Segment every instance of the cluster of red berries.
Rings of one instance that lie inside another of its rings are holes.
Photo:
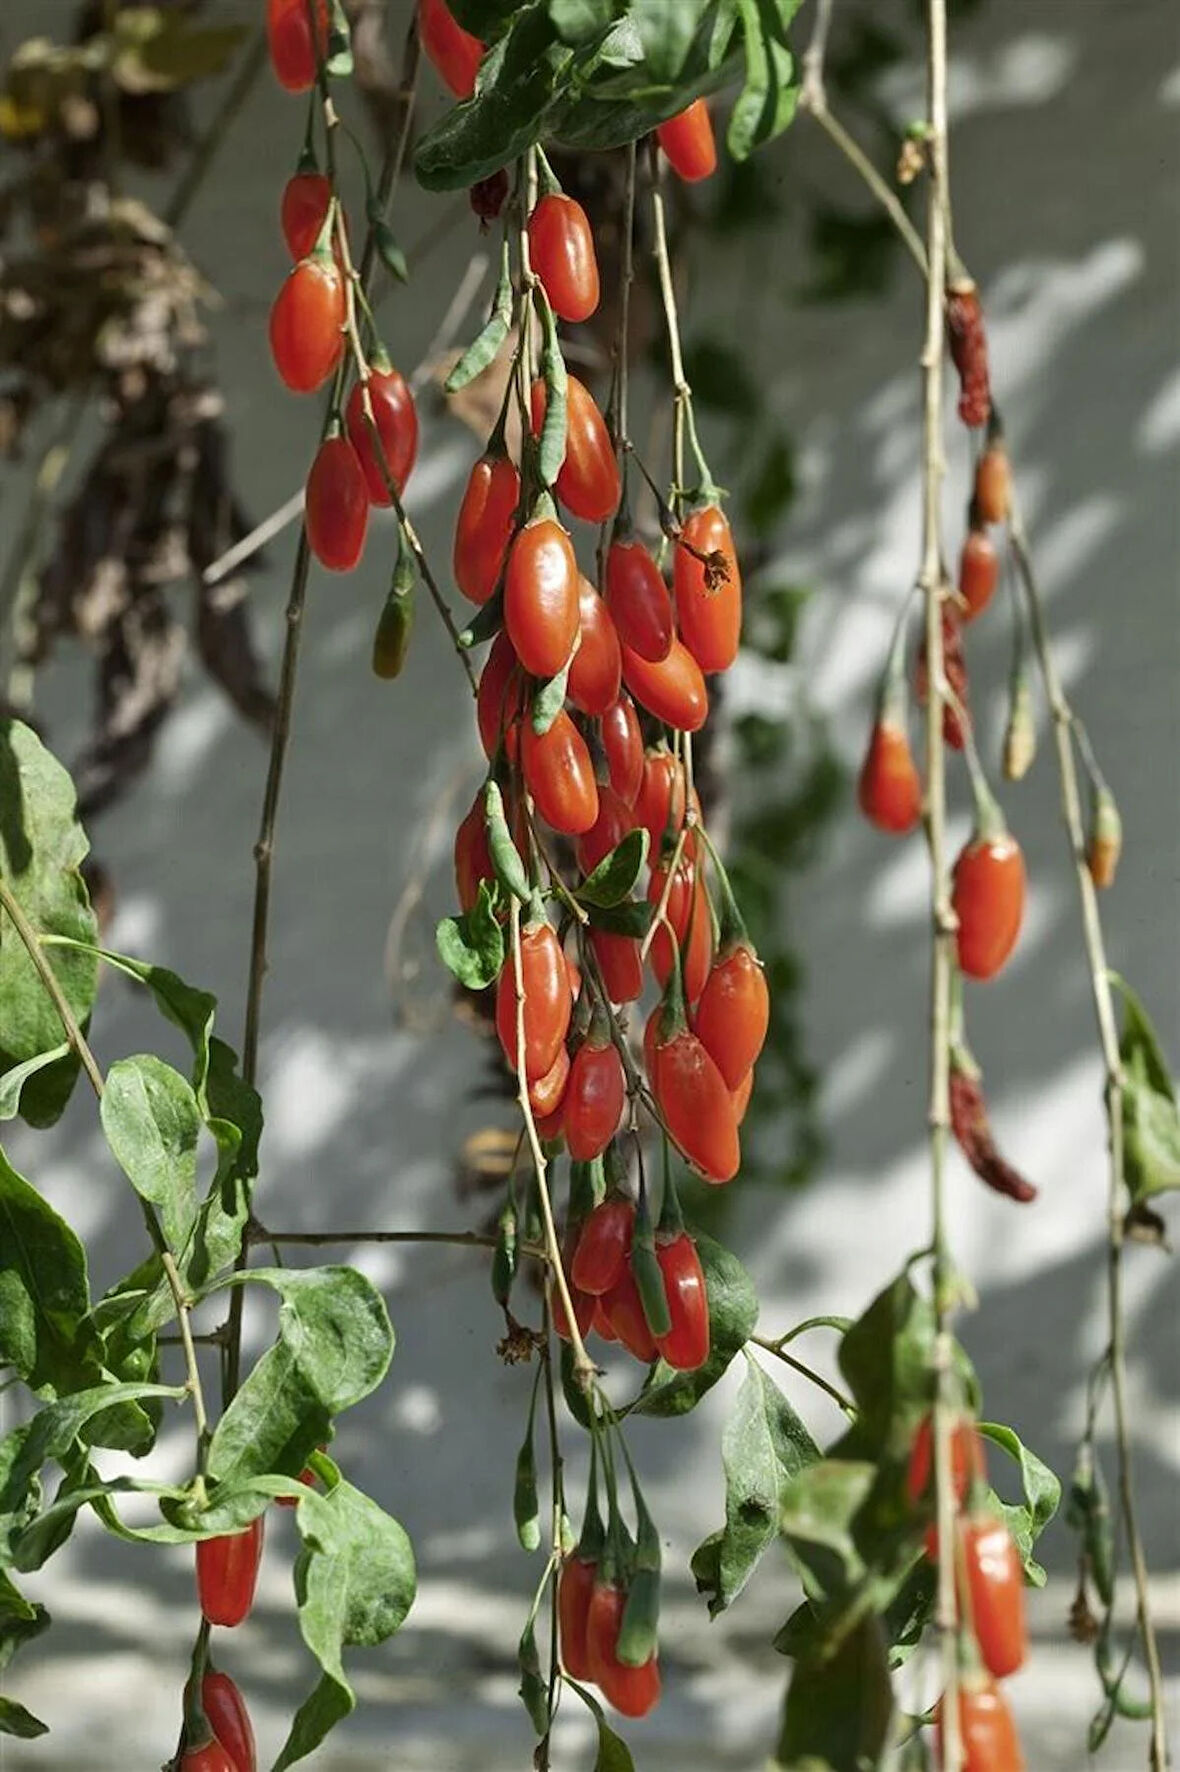
[[[997,1682],[1020,1669],[1027,1655],[1027,1640],[1021,1556],[1006,1524],[986,1503],[986,1465],[983,1444],[973,1421],[964,1416],[954,1423],[951,1436],[952,1483],[955,1502],[955,1583],[961,1638],[961,1672],[958,1703],[964,1772],[1023,1772],[1024,1764],[1014,1720]],[[907,1496],[912,1509],[932,1506],[933,1430],[929,1415],[921,1423],[912,1448],[907,1475]],[[940,1557],[937,1527],[931,1523],[926,1532],[926,1553],[933,1563]]]

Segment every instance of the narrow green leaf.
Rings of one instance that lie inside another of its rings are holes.
[[[577,889],[576,897],[586,908],[605,909],[621,906],[635,887],[647,863],[650,840],[649,832],[644,826],[627,833],[618,845],[602,859]]]
[[[534,695],[531,710],[531,722],[534,732],[539,736],[544,736],[551,728],[564,707],[574,651],[570,656],[558,674],[539,685]]]
[[[535,1412],[540,1369],[534,1385],[524,1438],[518,1452],[515,1469],[513,1501],[513,1515],[519,1542],[527,1553],[538,1549],[541,1541],[538,1494],[534,1445]]]
[[[565,1676],[565,1684],[578,1695],[594,1717],[598,1731],[598,1745],[594,1772],[635,1772],[633,1757],[622,1738],[615,1733],[607,1722],[602,1707],[590,1692],[579,1683]]]
[[[500,271],[488,321],[445,379],[444,392],[455,393],[465,387],[488,367],[496,358],[508,335],[512,317],[512,287],[507,240],[502,249]]]
[[[553,486],[564,462],[567,444],[567,401],[568,379],[565,363],[557,333],[556,320],[543,286],[537,283],[535,297],[541,316],[543,340],[541,359],[541,373],[545,388],[546,406],[538,446],[538,471],[545,486]]]
[[[32,1739],[48,1733],[48,1726],[15,1700],[0,1695],[0,1734],[23,1739]]]
[[[530,1618],[520,1639],[518,1647],[518,1662],[521,1678],[518,1694],[529,1716],[538,1737],[543,1737],[549,1728],[548,1686],[542,1675],[536,1637],[534,1620]]]
[[[794,12],[795,6],[776,5],[774,0],[736,0],[743,26],[746,69],[743,88],[732,110],[727,135],[727,146],[736,161],[746,160],[754,148],[770,140],[783,131],[793,119],[798,99],[798,81],[794,59],[784,40],[784,13]]]
[[[543,2],[519,7],[508,32],[485,57],[475,98],[450,110],[421,138],[415,156],[415,170],[420,183],[428,190],[454,190],[492,175],[545,134],[545,117],[560,88],[560,80],[571,59],[571,51],[558,41]]]
[[[473,648],[495,637],[503,625],[503,596],[502,587],[497,587],[496,591],[480,608],[469,624],[459,633],[459,644],[465,649]]]
[[[70,1053],[69,1043],[63,1041],[60,1045],[11,1067],[0,1076],[0,1120],[11,1120],[20,1109],[21,1092],[26,1081],[38,1072],[59,1061],[68,1058]]]
[[[525,866],[516,845],[507,822],[501,790],[494,779],[490,779],[485,790],[485,805],[489,852],[497,878],[505,890],[525,905],[531,899],[531,890]]]

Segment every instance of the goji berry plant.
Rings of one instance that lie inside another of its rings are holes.
[[[242,1060],[215,1030],[215,1000],[157,962],[104,949],[74,784],[27,720],[0,724],[0,1117],[52,1124],[84,1072],[111,1158],[139,1198],[145,1239],[128,1274],[94,1299],[82,1240],[35,1186],[0,1156],[0,1361],[32,1402],[0,1442],[0,1667],[50,1622],[16,1583],[59,1550],[84,1508],[121,1540],[193,1547],[193,1648],[168,1763],[181,1772],[253,1772],[257,1753],[231,1633],[251,1612],[271,1505],[292,1507],[300,1541],[292,1600],[317,1672],[273,1766],[311,1755],[357,1703],[343,1652],[381,1644],[403,1625],[415,1597],[414,1554],[400,1524],[352,1484],[331,1450],[338,1418],[384,1381],[395,1344],[380,1290],[355,1267],[285,1265],[283,1248],[332,1242],[337,1226],[299,1237],[260,1222],[251,1202],[265,1147],[257,1074],[273,872],[306,602],[315,566],[346,574],[379,542],[371,508],[391,510],[397,534],[371,665],[386,680],[408,670],[419,586],[446,627],[486,767],[453,839],[456,911],[437,924],[438,956],[495,1034],[520,1128],[488,1229],[429,1232],[485,1249],[508,1362],[531,1366],[512,1490],[516,1533],[540,1569],[519,1637],[520,1695],[545,1768],[559,1706],[580,1701],[595,1718],[600,1772],[634,1765],[614,1718],[643,1719],[660,1700],[661,1538],[628,1437],[631,1419],[672,1420],[693,1409],[735,1363],[745,1370],[721,1441],[726,1520],[692,1555],[691,1572],[712,1617],[733,1605],[773,1541],[784,1543],[800,1589],[773,1643],[792,1662],[773,1765],[844,1772],[928,1765],[928,1741],[946,1772],[1009,1772],[1025,1763],[1001,1684],[1025,1661],[1024,1586],[1045,1581],[1034,1548],[1061,1495],[1061,1482],[985,1405],[955,1324],[972,1295],[956,1261],[945,1183],[949,1142],[1016,1210],[1037,1192],[996,1150],[966,1020],[978,983],[995,992],[1022,931],[1027,868],[988,777],[969,689],[970,624],[1001,620],[1000,580],[1010,580],[1014,662],[1001,773],[1015,783],[1033,764],[1030,648],[1048,705],[1106,1077],[1110,1156],[1109,1327],[1068,1497],[1080,1544],[1075,1623],[1093,1639],[1101,1693],[1090,1748],[1122,1717],[1146,1719],[1154,1772],[1166,1766],[1159,1657],[1129,1461],[1122,1272],[1127,1237],[1164,1240],[1152,1199],[1180,1185],[1180,1122],[1173,1085],[1145,1010],[1106,966],[1096,892],[1113,884],[1121,837],[1117,807],[1058,678],[991,379],[981,296],[954,248],[948,167],[945,0],[925,5],[926,115],[905,140],[899,174],[926,196],[925,229],[831,110],[824,71],[833,0],[819,0],[807,46],[791,45],[797,0],[425,0],[392,8],[402,65],[384,90],[349,36],[359,10],[338,0],[268,0],[227,101],[192,158],[198,174],[264,58],[291,103],[290,176],[276,176],[275,205],[292,264],[269,313],[275,397],[324,395],[289,410],[307,480],[275,704],[259,686],[240,608],[232,626],[208,596],[253,546],[228,490],[211,389],[197,380],[197,279],[171,232],[122,198],[97,217],[74,187],[142,116],[143,94],[176,95],[232,58],[239,38],[176,9],[108,6],[71,51],[32,44],[9,67],[0,124],[56,168],[55,283],[36,256],[1,266],[0,351],[23,387],[14,415],[57,393],[107,392],[114,437],[65,515],[62,548],[25,593],[32,544],[17,556],[17,644],[25,671],[118,567],[126,593],[102,629],[106,720],[82,771],[88,812],[144,762],[175,685],[164,684],[127,743],[136,636],[167,634],[158,558],[174,511],[202,586],[202,650],[238,703],[268,727]],[[930,860],[930,1237],[855,1318],[824,1317],[760,1334],[758,1297],[739,1259],[703,1227],[714,1191],[742,1183],[744,1118],[783,1027],[738,868],[729,870],[700,761],[761,587],[707,459],[680,321],[669,193],[745,162],[799,113],[819,124],[876,195],[922,275],[922,547],[887,656],[857,793],[865,818],[898,841],[925,838]],[[496,413],[454,512],[451,571],[429,558],[407,510],[420,436],[414,391],[378,313],[379,279],[409,275],[389,215],[409,157],[427,191],[464,191],[500,265],[486,321],[449,369],[447,392],[490,386]],[[134,979],[192,1047],[188,1076],[152,1053],[97,1060],[88,1036],[104,967]],[[662,333],[652,427],[634,428],[632,286],[649,271]],[[941,483],[948,450],[970,450],[974,486],[950,575]],[[610,375],[600,390],[571,373],[576,332],[610,306]],[[179,1409],[192,1421],[191,1470],[170,1481],[151,1460],[162,1420]],[[245,1370],[241,1316],[247,1288],[275,1298],[275,1339]],[[379,119],[379,170],[341,113],[353,78]],[[457,102],[414,138],[422,58]],[[827,1447],[807,1427],[806,1384],[838,1402],[846,1423]],[[818,1333],[836,1335],[839,1388],[789,1350]],[[1116,1500],[1108,1502],[1095,1433],[1108,1395],[1115,1420]],[[975,826],[957,859],[946,848],[948,796],[962,786]],[[592,155],[610,169],[601,213],[581,201],[577,168]],[[13,1698],[0,1698],[0,1732],[33,1738],[47,1727]],[[1135,1626],[1118,1644],[1115,1580],[1125,1560],[1135,1587]],[[365,213],[349,215],[341,162],[357,152]],[[943,427],[946,358],[958,372],[960,433]],[[155,479],[126,465],[128,439],[146,435]],[[102,298],[68,291],[93,263],[107,267]],[[1002,1502],[990,1478],[1010,1463],[1020,1499]],[[45,184],[31,173],[21,197],[35,223]],[[912,748],[911,698],[923,703],[921,753]]]

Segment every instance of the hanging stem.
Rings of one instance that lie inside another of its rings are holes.
[[[1086,862],[1085,827],[1073,740],[1075,718],[1063,690],[1049,643],[1043,609],[1020,509],[1013,498],[1010,519],[1011,546],[1025,592],[1034,647],[1052,719],[1061,790],[1062,811],[1074,865],[1093,1000],[1105,1072],[1105,1103],[1108,1126],[1109,1170],[1108,1217],[1108,1307],[1109,1363],[1115,1422],[1117,1485],[1136,1594],[1136,1610],[1151,1698],[1151,1772],[1165,1772],[1168,1757],[1162,1665],[1150,1603],[1149,1572],[1135,1506],[1130,1429],[1126,1390],[1126,1331],[1123,1298],[1124,1215],[1126,1202],[1123,1129],[1123,1074],[1115,1012],[1096,890]]]
[[[936,1615],[940,1638],[943,1688],[944,1772],[962,1772],[963,1753],[958,1694],[957,1615],[953,1545],[955,1504],[951,1454],[953,1412],[950,1316],[950,1269],[945,1202],[945,1162],[948,1133],[953,916],[950,905],[946,847],[946,804],[943,711],[945,703],[942,608],[945,591],[942,562],[941,487],[945,469],[942,428],[944,336],[943,298],[948,248],[947,211],[948,168],[946,0],[927,0],[927,73],[928,157],[926,323],[923,353],[922,543],[919,585],[924,599],[929,688],[926,716],[926,826],[931,866],[932,958],[930,997],[930,1070],[929,1129],[931,1168],[933,1277],[935,1336],[934,1458],[938,1533],[945,1553],[939,1558]]]

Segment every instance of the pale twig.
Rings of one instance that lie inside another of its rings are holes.
[[[936,1330],[934,1354],[934,1453],[936,1512],[940,1545],[949,1548],[953,1544],[955,1504],[951,1448],[953,1416],[949,1257],[945,1197],[945,1161],[948,1131],[953,920],[947,868],[942,603],[945,590],[942,560],[941,490],[945,468],[942,415],[944,344],[943,296],[948,250],[947,211],[948,161],[946,0],[927,0],[928,193],[926,247],[926,321],[923,353],[922,550],[919,584],[925,600],[925,626],[929,684],[926,714],[926,827],[931,867],[932,963],[930,995],[930,1072],[929,1131],[931,1162],[933,1283]],[[944,1772],[961,1772],[965,1758],[959,1709],[958,1616],[953,1555],[943,1553],[938,1562],[936,1617],[941,1643]]]
[[[1010,515],[1010,542],[1025,592],[1033,642],[1052,719],[1061,790],[1061,803],[1077,885],[1093,1001],[1106,1076],[1105,1097],[1109,1145],[1108,1270],[1109,1363],[1115,1416],[1119,1493],[1135,1587],[1137,1616],[1150,1688],[1152,1712],[1151,1772],[1165,1772],[1167,1754],[1162,1668],[1150,1600],[1149,1573],[1136,1513],[1126,1392],[1126,1338],[1122,1291],[1122,1260],[1124,1245],[1125,1176],[1123,1130],[1124,1080],[1117,1025],[1096,890],[1086,862],[1085,826],[1073,742],[1076,720],[1063,689],[1049,642],[1043,608],[1020,509],[1013,497]]]
[[[787,1353],[781,1343],[753,1335],[748,1338],[750,1343],[757,1346],[803,1376],[832,1399],[847,1417],[855,1418],[857,1411],[852,1400],[813,1368],[793,1355]]]

